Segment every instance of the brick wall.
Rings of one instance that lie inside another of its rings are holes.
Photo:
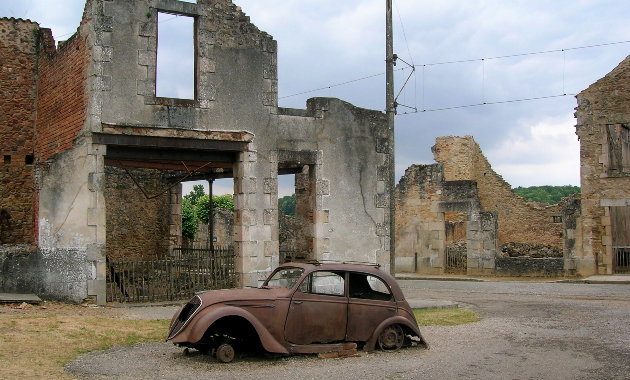
[[[83,128],[86,116],[87,104],[87,72],[89,60],[85,36],[79,31],[55,50],[50,29],[42,29],[39,62],[39,81],[37,103],[37,120],[36,157],[39,162],[45,161],[55,154],[62,152],[72,146],[72,142]]]
[[[0,244],[35,244],[35,193],[33,173],[33,146],[37,84],[36,34],[39,29],[38,24],[26,20],[1,18],[0,23]]]
[[[436,161],[444,164],[444,181],[468,180],[476,182],[481,206],[484,211],[498,211],[499,228],[498,237],[500,245],[509,242],[526,242],[562,248],[562,223],[554,223],[554,216],[561,216],[562,210],[560,205],[551,205],[526,200],[513,192],[510,185],[499,175],[494,171],[478,145],[471,136],[461,137],[437,137],[435,146],[432,148]]]

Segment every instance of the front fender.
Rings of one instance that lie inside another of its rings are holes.
[[[207,329],[215,322],[221,318],[229,316],[236,316],[241,317],[248,321],[255,329],[262,344],[263,348],[269,352],[288,354],[288,350],[277,341],[257,318],[246,310],[232,306],[217,305],[211,306],[201,311],[189,324],[185,330],[189,331],[186,340],[188,342],[195,343],[201,340]]]
[[[370,338],[366,343],[364,347],[364,351],[371,351],[375,349],[375,346],[379,336],[384,329],[389,326],[393,324],[399,324],[409,328],[418,336],[423,344],[427,345],[426,342],[422,336],[417,325],[410,322],[407,318],[400,316],[395,316],[385,320],[378,325]]]

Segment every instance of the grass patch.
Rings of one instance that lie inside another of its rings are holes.
[[[46,378],[69,379],[73,378],[64,372],[63,366],[76,358],[79,354],[97,350],[104,350],[114,346],[163,341],[170,321],[166,320],[129,320],[110,317],[71,315],[17,315],[13,313],[1,313],[0,318],[0,358],[12,358],[4,361],[0,369],[0,378]]]
[[[451,326],[476,322],[480,320],[477,314],[472,310],[461,308],[445,308],[441,309],[414,309],[413,311],[419,326]]]

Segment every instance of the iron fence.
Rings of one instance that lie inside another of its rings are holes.
[[[234,267],[234,252],[232,247],[200,248],[177,247],[172,249],[171,254],[162,256],[146,257],[134,260],[125,259],[119,260],[107,260],[108,271],[107,276],[107,302],[145,302],[171,300],[179,300],[191,297],[197,291],[235,287],[236,277]]]
[[[613,247],[613,253],[615,262],[614,271],[617,274],[630,274],[630,246],[626,247]]]
[[[445,261],[445,272],[455,274],[466,274],[467,270],[467,254],[466,250],[446,248]]]

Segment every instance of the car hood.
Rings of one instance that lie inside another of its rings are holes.
[[[288,297],[290,293],[290,290],[285,288],[247,288],[245,289],[231,289],[215,290],[204,292],[198,295],[205,307],[219,303],[227,303],[245,301],[261,301],[270,300],[272,301],[278,298]]]

